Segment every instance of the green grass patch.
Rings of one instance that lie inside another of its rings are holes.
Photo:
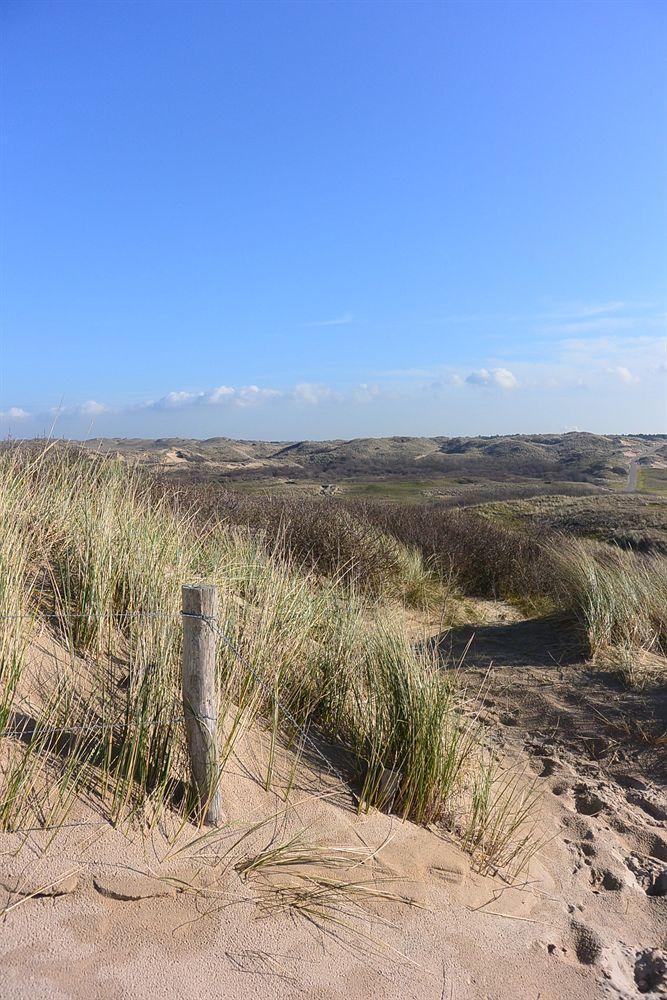
[[[645,468],[638,471],[638,492],[667,496],[667,469],[661,469]]]
[[[447,480],[403,480],[388,479],[382,480],[347,482],[343,485],[342,492],[347,495],[372,498],[378,498],[408,502],[423,502],[425,496],[437,490],[444,491],[452,488],[451,482]]]

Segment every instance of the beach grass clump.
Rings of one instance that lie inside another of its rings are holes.
[[[558,553],[562,574],[561,603],[579,623],[584,633],[590,655],[596,659],[611,657],[619,661],[644,652],[667,653],[667,559],[658,554],[644,554],[599,543],[572,541]]]
[[[536,778],[515,767],[503,767],[493,756],[486,754],[480,758],[468,791],[469,802],[464,825],[461,831],[463,848],[471,855],[475,868],[482,874],[502,874],[506,877],[517,877],[528,868],[532,858],[544,844],[539,828],[540,789]]]
[[[457,693],[450,677],[424,656],[412,655],[405,636],[385,628],[369,637],[365,655],[366,695],[360,719],[358,756],[367,762],[362,798],[372,804],[391,792],[393,811],[424,823],[439,821],[449,815],[454,797],[473,760],[479,741],[480,733],[474,721],[465,721],[457,710]]]
[[[8,462],[9,474],[6,489],[0,490],[0,733],[7,724],[12,708],[12,701],[21,674],[30,632],[31,612],[31,598],[34,590],[36,571],[31,559],[33,529],[28,512],[23,507],[24,485],[21,466],[10,458]]]

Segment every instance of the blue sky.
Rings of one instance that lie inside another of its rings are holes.
[[[67,436],[235,436],[277,438],[558,431],[575,426],[601,432],[666,430],[667,6],[653,2],[385,3],[21,2],[2,4],[2,339],[0,343],[0,433],[27,437],[51,428]]]

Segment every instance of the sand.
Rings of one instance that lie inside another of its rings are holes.
[[[61,830],[28,829],[0,836],[0,938],[3,1000],[158,998],[372,998],[536,999],[667,996],[667,806],[663,786],[664,746],[658,740],[664,703],[640,706],[641,695],[627,694],[573,659],[568,636],[553,623],[524,623],[500,606],[478,630],[467,659],[471,683],[487,673],[484,711],[499,753],[534,779],[542,790],[540,828],[545,842],[516,886],[472,870],[468,856],[442,831],[421,828],[377,811],[359,815],[349,790],[338,780],[302,763],[287,806],[278,792],[293,763],[287,752],[281,753],[274,792],[262,788],[267,741],[257,729],[246,735],[224,779],[224,802],[228,826],[202,840],[200,831],[169,816],[151,824],[149,815],[125,829],[113,828],[90,803],[76,802]],[[285,872],[265,869],[256,874],[239,874],[238,862],[297,835],[311,846],[308,863]],[[327,878],[364,887],[342,893],[339,907],[309,914],[280,904],[291,886],[312,885]],[[445,663],[470,636],[463,628],[439,638]],[[262,818],[268,823],[230,851],[238,834]],[[643,738],[633,728],[632,713],[646,712]],[[339,859],[335,869],[324,865],[324,848]],[[609,728],[599,722],[603,704]],[[392,898],[369,897],[369,889]]]

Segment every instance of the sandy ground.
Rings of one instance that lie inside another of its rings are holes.
[[[542,789],[540,826],[545,842],[516,886],[472,872],[468,858],[447,836],[375,811],[359,815],[350,793],[337,779],[302,764],[287,806],[279,794],[263,790],[264,740],[258,731],[248,735],[224,781],[227,826],[202,838],[199,830],[168,819],[123,830],[110,826],[93,807],[77,802],[62,830],[31,829],[0,836],[0,939],[3,1000],[155,998],[413,998],[495,1000],[667,996],[667,805],[664,794],[665,704],[655,695],[625,693],[606,676],[576,663],[574,640],[555,622],[521,622],[507,606],[486,607],[484,626],[459,628],[434,640],[447,670],[472,638],[465,668],[472,688],[484,677],[483,710],[499,750],[532,776]],[[240,874],[238,868],[259,852],[296,836],[306,845],[304,864]],[[331,910],[326,892],[305,911],[287,905],[290,888],[322,886],[327,879],[349,886]],[[283,753],[275,787],[280,790],[293,763]],[[235,846],[240,834],[261,819],[267,823]],[[325,864],[324,848],[337,864]]]

